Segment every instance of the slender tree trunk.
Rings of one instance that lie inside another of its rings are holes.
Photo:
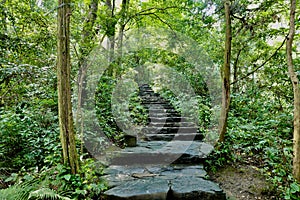
[[[123,51],[122,53],[123,42],[124,34],[125,24],[121,24],[118,37],[118,48],[117,46],[118,51],[118,55],[121,59],[122,55]],[[122,61],[120,60],[119,60],[120,62]]]
[[[81,38],[79,53],[80,51],[79,64],[78,85],[78,108],[82,106],[82,104],[83,100],[86,95],[84,90],[85,86],[86,73],[87,67],[86,58],[92,49],[93,47],[93,39],[95,35],[93,31],[94,26],[97,16],[98,4],[99,0],[92,0],[90,4],[88,12],[88,16],[84,22],[82,34],[82,40]]]
[[[84,22],[82,34],[82,39],[80,43],[80,48],[79,52],[80,52],[79,62],[78,83],[78,100],[77,105],[76,122],[76,126],[79,131],[80,129],[81,144],[80,153],[83,153],[83,143],[84,145],[83,136],[83,121],[82,117],[83,117],[81,108],[84,101],[86,97],[86,74],[88,67],[86,62],[86,58],[92,49],[93,45],[93,41],[95,34],[93,31],[94,25],[97,17],[97,13],[99,0],[92,0],[90,3],[88,12],[88,16]],[[81,118],[81,122],[80,124],[80,120]]]
[[[108,29],[108,48],[109,52],[108,57],[108,61],[111,62],[114,60],[115,52],[114,54],[115,48],[115,38],[116,22],[114,18],[115,18],[114,12],[115,10],[115,0],[106,0],[106,4],[110,12],[110,20]]]
[[[225,8],[226,29],[225,49],[224,58],[224,64],[221,74],[222,72],[222,107],[220,119],[219,136],[219,142],[223,142],[225,138],[225,136],[227,125],[227,121],[229,109],[230,101],[230,69],[231,49],[231,37],[232,39],[231,32],[231,28],[230,7],[230,1],[226,0],[224,4]]]
[[[125,21],[127,21],[126,18],[129,2],[131,0],[122,0],[120,15],[121,13],[121,23],[118,36],[118,50],[119,64],[121,64],[121,59],[123,52],[122,53],[123,44],[124,32],[126,25]]]
[[[60,136],[63,152],[63,158],[64,164],[70,166],[72,174],[76,174],[79,170],[78,157],[76,149],[74,128],[73,125],[73,120],[71,100],[70,75],[71,68],[70,59],[70,19],[71,13],[70,4],[70,0],[59,0],[58,15],[58,45],[57,49],[58,53],[57,62],[57,68],[58,90],[58,102],[59,118]]]
[[[300,182],[300,96],[299,79],[298,79],[294,69],[293,62],[292,51],[293,41],[295,33],[295,18],[296,4],[296,0],[291,0],[290,11],[290,28],[289,33],[287,39],[286,47],[288,70],[291,81],[293,86],[294,100],[294,123],[293,144],[293,174],[296,180]]]
[[[237,52],[237,56],[233,64],[233,83],[234,81],[233,88],[233,93],[239,92],[238,91],[238,66],[239,58],[242,51],[242,49],[239,49],[238,54]]]
[[[126,13],[128,9],[129,0],[122,0],[120,15],[121,13],[121,25],[119,30],[118,39],[118,49],[122,49],[124,33],[124,31],[126,24],[125,25],[126,17]]]

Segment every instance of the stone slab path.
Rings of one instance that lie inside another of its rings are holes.
[[[135,147],[127,147],[121,150],[110,152],[109,159],[110,165],[105,171],[105,178],[107,181],[110,189],[104,193],[103,198],[109,200],[127,199],[128,200],[163,200],[167,199],[198,200],[225,200],[226,196],[220,187],[215,183],[207,179],[207,175],[203,167],[203,163],[208,154],[212,151],[213,147],[211,145],[201,142],[202,136],[199,132],[197,125],[186,117],[182,117],[172,106],[169,102],[165,100],[152,90],[149,85],[140,85],[140,95],[144,105],[149,111],[149,124],[144,129],[142,139],[138,139]]]

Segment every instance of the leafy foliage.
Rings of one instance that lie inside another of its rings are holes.
[[[49,168],[43,168],[40,172],[28,171],[24,171],[19,174],[15,174],[5,181],[10,181],[14,180],[17,183],[6,189],[0,190],[0,195],[1,199],[13,200],[18,199],[22,200],[23,199],[55,199],[59,200],[76,199],[88,199],[99,198],[100,194],[106,187],[105,182],[101,179],[102,171],[102,166],[97,163],[92,159],[86,159],[81,167],[81,177],[79,174],[75,175],[71,174],[71,170],[63,165],[59,164],[55,167]]]
[[[37,181],[33,180],[35,181],[30,181],[14,185],[9,188],[2,190],[0,190],[0,193],[1,199],[10,200],[20,199],[21,200],[27,200],[29,196],[31,191],[36,187]]]
[[[64,200],[70,200],[70,198],[62,196],[56,193],[55,191],[48,188],[42,188],[35,191],[31,192],[30,193],[30,194],[28,198],[29,200],[32,199],[37,199],[35,200],[42,199],[40,200],[47,199]]]
[[[215,170],[232,162],[240,162],[252,165],[257,166],[268,179],[273,184],[281,198],[288,199],[297,199],[299,185],[295,181],[291,175],[292,169],[292,117],[291,113],[292,108],[287,104],[283,105],[275,98],[271,100],[269,91],[264,92],[253,87],[250,92],[240,95],[236,95],[232,97],[231,111],[228,126],[228,133],[226,137],[226,143],[220,145],[211,156],[207,163],[210,169]],[[278,108],[285,105],[284,111]]]
[[[1,110],[1,116],[0,127],[2,131],[0,136],[1,140],[0,144],[1,148],[0,153],[1,158],[0,167],[7,167],[13,169],[19,169],[22,167],[31,167],[35,166],[41,168],[44,166],[44,159],[48,156],[53,154],[60,155],[59,150],[59,143],[57,121],[57,117],[53,115],[53,113],[49,112],[48,108],[43,108],[43,106],[33,108],[24,103],[16,108],[16,112],[12,110],[8,111]]]

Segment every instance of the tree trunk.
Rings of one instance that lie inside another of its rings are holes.
[[[293,86],[294,100],[294,123],[293,144],[293,174],[295,179],[299,182],[300,182],[300,97],[299,78],[298,80],[297,75],[295,72],[293,64],[292,49],[293,41],[295,33],[295,16],[296,4],[296,0],[291,0],[290,11],[290,28],[289,33],[287,38],[286,49],[288,69],[289,75]]]
[[[111,62],[114,60],[115,42],[115,36],[116,22],[114,18],[115,18],[114,12],[115,10],[115,0],[106,0],[106,4],[110,12],[110,18],[108,26],[108,33],[107,31],[108,41],[107,46],[109,54],[108,55],[108,61]],[[112,71],[111,73],[113,73]]]
[[[59,124],[60,130],[60,136],[63,152],[63,158],[64,164],[70,166],[72,174],[76,174],[79,170],[78,157],[76,149],[74,128],[73,125],[73,120],[71,100],[70,75],[71,68],[70,59],[70,19],[71,13],[70,4],[70,0],[59,0],[58,13],[58,45],[57,49],[58,53],[57,63],[58,95]]]
[[[93,41],[95,34],[93,31],[94,26],[97,16],[98,6],[99,0],[92,0],[89,6],[88,15],[85,21],[83,26],[82,37],[80,44],[80,48],[79,52],[80,52],[79,62],[78,83],[78,100],[77,104],[76,121],[76,128],[80,131],[81,143],[80,153],[83,153],[83,143],[84,145],[83,136],[83,121],[82,117],[83,117],[81,108],[84,101],[86,97],[86,74],[88,67],[86,62],[86,58],[91,51],[93,47]],[[80,118],[81,120],[81,125],[79,122]]]
[[[99,0],[92,0],[90,4],[88,12],[88,16],[85,21],[83,26],[82,37],[80,44],[80,50],[79,48],[80,55],[79,60],[79,64],[78,85],[78,108],[82,106],[83,99],[84,99],[86,95],[84,91],[85,85],[86,73],[87,67],[86,58],[91,51],[93,47],[93,39],[95,35],[93,32],[94,25],[97,17],[98,4]]]
[[[239,49],[238,54],[237,52],[237,56],[233,64],[233,84],[234,82],[233,87],[233,93],[239,92],[238,91],[239,87],[238,86],[238,65],[240,54],[241,56],[242,49]]]
[[[225,9],[226,29],[225,49],[224,58],[224,64],[221,74],[222,72],[222,107],[220,119],[219,134],[219,142],[223,142],[225,138],[226,129],[227,125],[227,121],[229,109],[230,101],[230,69],[231,49],[231,38],[232,38],[231,33],[231,29],[230,8],[230,3],[231,2],[227,1],[224,3]]]
[[[128,9],[129,0],[122,0],[120,15],[121,13],[121,25],[119,30],[118,39],[118,48],[119,56],[123,56],[120,54],[122,54],[122,50],[123,42],[124,32],[126,24],[125,21],[127,21],[126,18],[127,13],[126,13]]]

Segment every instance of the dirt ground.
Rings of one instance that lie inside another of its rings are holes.
[[[213,180],[220,184],[220,186],[226,193],[229,200],[274,200],[278,198],[272,194],[272,187],[261,174],[256,167],[249,165],[237,165],[235,166],[227,166],[221,169],[215,173],[211,173],[209,174],[212,179]]]

